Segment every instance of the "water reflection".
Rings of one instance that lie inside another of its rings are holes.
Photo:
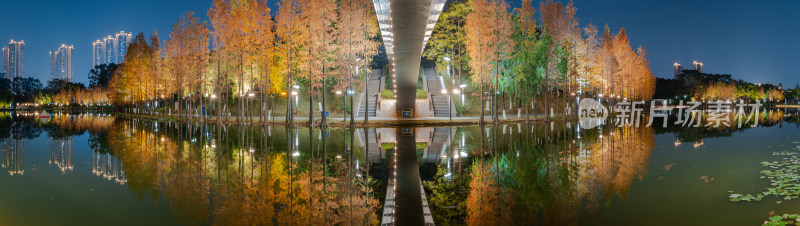
[[[72,161],[73,157],[73,137],[55,138],[50,137],[50,149],[49,165],[55,165],[64,174],[73,170],[74,166]]]
[[[125,184],[127,181],[124,170],[119,161],[116,157],[108,153],[96,153],[98,152],[92,154],[92,173],[95,175],[110,181],[121,184]]]
[[[0,164],[3,168],[8,170],[8,172],[11,176],[18,175],[23,175],[25,170],[24,169],[24,140],[8,138],[4,138],[2,146],[2,164]]]
[[[430,194],[431,208],[438,224],[466,224],[475,225],[498,224],[539,224],[552,225],[575,224],[582,209],[592,210],[611,195],[618,195],[624,198],[628,191],[631,181],[644,175],[651,149],[655,143],[654,131],[649,128],[619,128],[607,126],[598,130],[578,132],[576,125],[570,123],[534,124],[530,128],[522,129],[523,125],[492,128],[460,128],[466,130],[478,129],[482,136],[467,138],[466,131],[452,143],[451,154],[446,164],[441,164],[433,179],[424,184]],[[473,156],[471,165],[460,164],[467,155]],[[469,148],[469,144],[481,143],[480,147]]]
[[[582,216],[593,213],[617,197],[626,203],[632,184],[646,175],[658,134],[675,134],[674,147],[690,143],[703,146],[704,140],[745,130],[736,128],[623,128],[607,125],[585,131],[573,122],[555,122],[478,127],[320,129],[275,127],[226,126],[164,122],[119,118],[110,115],[56,114],[51,120],[39,121],[31,116],[0,114],[0,135],[3,169],[13,176],[38,177],[23,172],[36,166],[25,166],[25,143],[46,134],[49,150],[46,160],[61,176],[102,178],[105,183],[124,188],[136,198],[136,202],[168,207],[170,220],[185,224],[241,225],[290,224],[315,225],[369,225],[407,222],[408,213],[418,213],[420,222],[430,221],[440,225],[510,225],[555,225],[578,224]],[[762,127],[781,125],[788,114],[764,111]],[[407,183],[422,187],[422,193],[407,193]]]
[[[301,224],[375,224],[378,200],[371,195],[370,177],[360,177],[356,156],[347,151],[329,153],[325,139],[321,144],[315,144],[313,132],[301,129],[283,128],[273,132],[273,128],[245,127],[163,123],[134,120],[118,120],[115,124],[116,129],[108,131],[110,153],[118,158],[119,174],[127,178],[129,188],[141,199],[149,199],[156,204],[161,198],[169,203],[170,208],[181,222],[192,224],[205,222],[210,219],[211,224],[228,225]],[[300,143],[301,132],[307,132],[308,143]],[[330,158],[334,153],[348,158]],[[99,164],[107,168],[112,164]]]

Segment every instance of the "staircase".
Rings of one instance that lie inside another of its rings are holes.
[[[359,142],[359,146],[365,151],[364,155],[369,157],[369,161],[373,164],[377,164],[382,163],[383,158],[382,153],[380,149],[381,147],[378,141],[377,136],[377,132],[375,128],[367,129],[367,133],[365,135],[363,129],[355,129],[358,136]],[[369,147],[367,149],[366,147],[368,143]]]
[[[442,85],[437,72],[431,68],[425,68],[423,72],[427,81],[428,95],[430,95],[433,109],[434,113],[434,117],[448,117],[451,112],[449,96],[441,94],[442,89]]]
[[[428,152],[427,156],[424,156],[424,163],[429,164],[437,164],[443,154],[447,154],[448,150],[445,148],[449,147],[448,141],[450,141],[451,129],[450,127],[436,127],[434,131],[433,136],[430,143],[428,147]]]
[[[377,95],[369,95],[361,99],[357,116],[362,116],[362,117],[366,114],[368,114],[368,116],[372,117],[376,116],[377,99]]]
[[[380,92],[380,83],[381,69],[373,69],[373,70],[367,81],[368,93],[362,97],[359,104],[359,108],[356,116],[360,116],[362,117],[366,114],[371,117],[376,116],[377,106],[377,98]]]

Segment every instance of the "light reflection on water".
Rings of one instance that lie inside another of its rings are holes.
[[[0,112],[0,137],[2,156],[0,164],[0,224],[99,224],[113,222],[132,222],[136,224],[212,224],[216,225],[313,224],[374,225],[392,219],[403,217],[398,213],[421,212],[422,206],[399,205],[387,197],[388,185],[399,166],[394,157],[400,152],[414,154],[432,218],[439,225],[533,224],[548,225],[581,224],[627,225],[625,215],[637,213],[648,218],[634,222],[652,224],[703,223],[703,217],[668,218],[670,209],[657,213],[655,206],[678,206],[696,201],[690,196],[664,200],[670,191],[656,188],[661,185],[685,193],[704,188],[681,186],[689,183],[726,184],[712,191],[722,198],[711,206],[740,214],[727,218],[730,223],[759,222],[775,207],[752,207],[726,202],[725,191],[760,184],[756,175],[753,180],[740,175],[726,175],[727,165],[716,160],[730,146],[714,140],[736,140],[750,129],[722,128],[620,128],[608,125],[596,129],[580,130],[575,122],[559,122],[502,125],[495,127],[458,127],[325,129],[233,126],[175,123],[119,118],[110,115],[60,114],[47,121]],[[780,112],[763,114],[765,121],[752,130],[771,135],[793,132],[797,138],[796,123],[784,128],[784,114]],[[693,168],[681,161],[696,161],[695,155],[706,155],[705,164],[711,165],[704,182],[695,178]],[[747,153],[738,158],[744,165],[751,160],[757,165],[748,167],[758,175],[758,161],[770,157],[759,153]],[[398,144],[398,136],[413,136],[414,144]],[[60,218],[36,217],[43,212],[61,212]],[[744,185],[731,184],[729,178],[738,178]],[[762,138],[758,145],[776,141]],[[684,177],[670,185],[662,183]],[[651,212],[636,212],[650,207]],[[401,145],[410,150],[398,150]],[[748,150],[734,149],[738,153]]]

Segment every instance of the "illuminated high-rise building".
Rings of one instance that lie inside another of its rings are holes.
[[[104,61],[107,63],[119,63],[114,59],[116,59],[116,55],[114,50],[116,46],[116,40],[113,36],[104,37],[102,41],[103,43],[105,55]]]
[[[678,74],[682,73],[683,67],[682,65],[676,62],[675,64],[674,62],[674,75],[678,75]]]
[[[2,54],[2,58],[3,62],[2,66],[2,70],[0,70],[0,71],[2,74],[3,75],[2,78],[6,78],[5,76],[7,72],[9,62],[8,53],[8,47],[4,47],[6,46],[2,47],[2,51],[0,54]]]
[[[703,72],[703,64],[702,62],[694,61],[693,62],[693,70],[695,70],[701,73]]]
[[[12,39],[7,46],[2,48],[3,58],[3,73],[5,73],[5,78],[12,79],[18,77],[24,78],[24,51],[25,45],[24,41],[16,41]]]
[[[115,35],[116,44],[114,45],[116,46],[115,53],[117,54],[116,59],[116,63],[120,63],[124,61],[124,58],[127,53],[128,45],[131,42],[132,38],[132,34],[121,31]]]
[[[67,45],[63,44],[56,50],[49,52],[50,56],[50,79],[62,79],[71,82],[73,81],[73,61],[72,63],[73,49],[74,49],[72,45]]]
[[[127,52],[128,45],[131,41],[132,37],[132,33],[121,31],[117,34],[107,36],[92,43],[92,48],[93,59],[92,57],[93,66],[104,64],[114,63],[118,64],[124,61],[124,57]]]

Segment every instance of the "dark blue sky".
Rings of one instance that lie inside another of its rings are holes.
[[[677,62],[687,66],[694,60],[702,61],[705,65],[704,72],[731,74],[735,77],[754,82],[784,83],[784,87],[793,87],[800,79],[795,69],[800,60],[797,54],[800,50],[800,15],[800,1],[693,1],[685,0],[669,1],[663,0],[641,1],[619,0],[574,0],[582,25],[591,22],[599,27],[607,23],[615,33],[621,26],[625,27],[634,48],[640,45],[647,48],[652,70],[659,77],[670,77],[672,73],[672,63]],[[135,33],[142,32],[149,34],[156,28],[163,39],[167,37],[171,26],[182,13],[190,10],[205,20],[205,14],[212,0],[141,0],[135,1],[103,0],[60,1],[12,0],[2,0],[0,15],[0,43],[7,44],[10,39],[24,40],[26,44],[26,75],[38,78],[44,82],[48,79],[49,64],[48,51],[57,47],[62,43],[73,44],[75,48],[74,59],[74,75],[77,82],[87,83],[87,74],[91,66],[91,43],[100,38],[123,30]],[[521,0],[514,0],[511,5],[518,5]]]
[[[192,11],[198,16],[206,20],[206,11],[210,7],[212,0],[135,0],[78,0],[74,1],[52,0],[0,0],[0,44],[7,45],[10,39],[25,40],[25,73],[27,77],[34,77],[40,79],[45,85],[49,77],[49,60],[48,51],[55,49],[63,43],[74,45],[73,64],[74,81],[86,84],[88,80],[87,75],[92,66],[92,42],[101,38],[121,31],[132,32],[134,37],[140,32],[144,32],[148,36],[156,29],[162,39],[166,39],[171,29],[171,25],[185,12]]]
[[[618,0],[574,0],[582,25],[591,22],[599,27],[606,23],[616,32],[623,25],[634,48],[640,45],[647,49],[651,68],[656,77],[672,77],[672,63],[677,62],[689,68],[693,60],[704,62],[704,72],[711,73],[732,74],[734,78],[763,83],[783,83],[784,87],[794,88],[800,81],[797,65],[800,64],[800,28],[800,1],[769,0],[761,1],[728,0],[722,1],[658,0],[630,1]]]

